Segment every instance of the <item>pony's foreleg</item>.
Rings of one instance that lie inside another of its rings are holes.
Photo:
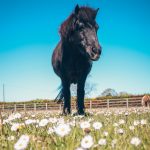
[[[150,101],[148,101],[147,104],[148,108],[150,108]]]
[[[142,98],[141,105],[142,103],[142,107],[145,107],[145,102]]]
[[[63,113],[63,114],[67,115],[65,114],[70,114],[71,113],[70,100],[70,84],[69,83],[65,81],[66,82],[62,82],[63,90],[64,100]]]
[[[80,116],[81,115],[85,114],[84,110],[85,111],[84,101],[84,97],[85,93],[84,89],[86,77],[84,78],[82,78],[82,79],[78,81],[77,90],[77,112]]]

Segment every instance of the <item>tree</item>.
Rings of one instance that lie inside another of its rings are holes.
[[[104,90],[101,94],[103,96],[117,96],[118,95],[116,91],[114,89],[108,88]]]
[[[85,85],[85,97],[90,97],[93,93],[94,92],[96,91],[96,84],[91,82],[86,82]],[[72,97],[76,97],[77,95],[77,84],[72,84],[71,87],[71,93]]]
[[[132,95],[124,91],[123,91],[119,93],[119,96],[127,96]]]

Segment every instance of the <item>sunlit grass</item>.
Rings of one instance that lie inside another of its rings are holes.
[[[97,150],[100,149],[106,149],[110,150],[113,149],[117,150],[124,149],[138,149],[149,149],[150,145],[150,110],[141,108],[128,110],[115,108],[117,109],[105,110],[98,110],[89,111],[90,115],[85,117],[81,116],[60,116],[59,113],[47,112],[31,112],[23,113],[25,112],[17,113],[17,112],[12,114],[8,113],[4,113],[1,115],[0,128],[0,149],[22,149],[26,149],[61,150],[87,149]],[[25,139],[20,136],[24,135]],[[29,141],[27,140],[29,136]]]

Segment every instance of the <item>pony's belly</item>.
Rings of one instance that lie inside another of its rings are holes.
[[[70,83],[72,83],[76,84],[78,80],[78,73],[74,71],[70,72],[69,72],[68,76]]]

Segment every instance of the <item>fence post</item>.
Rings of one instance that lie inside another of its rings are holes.
[[[14,111],[16,111],[16,104],[14,104]]]
[[[61,104],[60,103],[59,108],[61,112],[62,108]]]
[[[126,100],[126,106],[128,109],[129,106],[128,97]]]
[[[109,99],[107,99],[107,108],[109,108]]]
[[[90,100],[90,111],[92,108],[92,100]]]
[[[3,103],[2,111],[4,112],[4,105]]]
[[[46,111],[47,109],[47,102],[46,104]]]
[[[36,103],[34,103],[34,111],[36,111]]]
[[[74,101],[74,110],[76,110],[76,103]]]
[[[24,111],[26,111],[26,105],[24,103]]]

